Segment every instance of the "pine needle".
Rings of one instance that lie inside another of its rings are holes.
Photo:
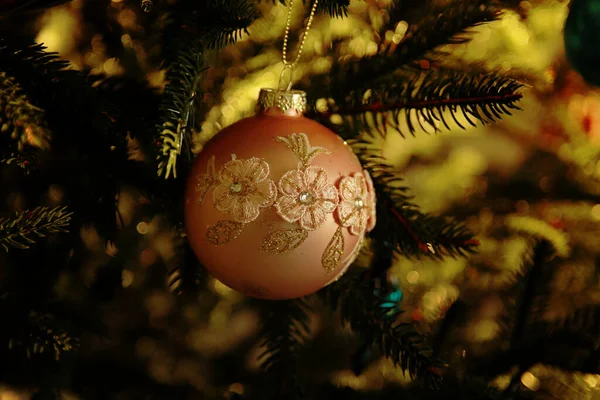
[[[316,113],[318,119],[326,119],[333,115],[340,115],[346,128],[356,136],[365,131],[383,136],[390,132],[396,132],[404,137],[407,133],[413,135],[419,130],[427,132],[438,132],[443,128],[450,130],[456,126],[464,130],[467,125],[475,126],[478,122],[483,124],[497,122],[504,115],[511,115],[511,110],[520,110],[516,103],[521,99],[522,95],[518,90],[523,86],[514,80],[494,74],[474,74],[451,70],[419,71],[412,68],[407,68],[400,73],[369,89],[359,89],[351,91],[340,98],[334,98],[338,103],[330,102],[327,111]]]
[[[38,207],[30,211],[18,212],[14,216],[7,218],[0,218],[0,245],[4,250],[8,252],[9,246],[20,249],[28,249],[31,245],[35,243],[35,238],[44,237],[53,233],[66,232],[71,219],[72,213],[66,211],[67,207],[57,207],[53,208],[45,207]]]
[[[182,151],[185,142],[189,140],[195,122],[196,100],[202,95],[198,92],[203,72],[207,69],[204,64],[204,55],[198,46],[191,46],[182,50],[177,61],[172,65],[167,77],[169,82],[166,87],[163,102],[161,106],[162,122],[158,128],[158,140],[161,144],[161,149],[157,157],[158,165],[158,176],[163,176],[167,180],[170,176],[177,178],[177,161]],[[188,150],[189,155],[192,152]]]
[[[22,329],[18,329],[8,343],[9,350],[24,349],[29,359],[36,356],[48,355],[57,362],[64,353],[71,352],[79,348],[79,340],[60,327],[53,315],[45,313],[40,313],[36,311],[31,311],[28,316],[26,325]]]
[[[302,397],[302,389],[298,381],[296,367],[297,353],[298,349],[305,340],[309,331],[308,318],[309,305],[304,298],[294,300],[277,302],[270,302],[263,307],[261,311],[262,327],[261,334],[263,341],[261,345],[262,350],[259,359],[266,376],[265,386],[260,398],[267,400],[294,400]]]
[[[31,164],[35,155],[33,149],[47,150],[49,148],[50,134],[45,118],[43,110],[33,105],[15,80],[4,72],[0,72],[0,149],[0,163],[8,164],[15,162],[22,168],[27,169]]]

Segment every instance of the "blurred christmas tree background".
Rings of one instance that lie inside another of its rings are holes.
[[[519,110],[496,124],[471,126],[463,117],[441,130],[372,138],[386,159],[405,180],[422,211],[461,219],[480,242],[476,254],[442,260],[397,258],[391,271],[402,291],[402,318],[425,336],[434,329],[447,329],[442,346],[434,349],[460,382],[483,366],[494,374],[491,385],[504,392],[517,386],[523,398],[558,399],[600,399],[600,359],[597,355],[600,255],[600,92],[586,84],[565,62],[562,31],[568,10],[566,1],[522,1],[506,10],[501,19],[473,28],[472,41],[445,46],[447,65],[499,72],[525,83]],[[260,376],[259,347],[260,309],[251,301],[206,274],[197,275],[204,289],[192,297],[177,297],[179,252],[182,239],[160,214],[156,216],[149,201],[133,188],[121,192],[117,201],[123,228],[108,246],[94,228],[80,230],[86,248],[81,270],[62,270],[54,290],[59,298],[84,302],[102,275],[120,283],[100,310],[106,329],[99,335],[82,335],[80,345],[88,354],[71,377],[76,389],[62,392],[63,399],[119,398],[204,399],[237,398]],[[143,12],[138,2],[76,0],[11,22],[69,62],[73,69],[114,76],[145,77],[157,90],[165,85],[165,73],[152,34],[160,19],[160,9]],[[276,86],[281,68],[280,51],[287,9],[278,3],[263,2],[258,4],[262,15],[234,44],[207,52],[208,68],[202,81],[204,116],[192,144],[194,153],[223,128],[253,113],[259,88]],[[353,372],[359,339],[331,318],[329,310],[318,310],[309,317],[311,332],[301,349],[297,368],[300,382],[380,393],[367,398],[387,398],[383,387],[407,386],[412,381],[388,360],[377,356],[359,363],[360,374]],[[396,47],[410,28],[408,22],[388,23],[389,0],[351,1],[347,17],[336,19],[324,13],[316,17],[298,72],[303,84],[310,84],[311,75],[330,69],[332,41],[340,45],[343,58],[361,57],[377,52],[380,46]],[[536,280],[530,307],[536,318],[528,318],[521,329],[534,333],[512,353],[528,348],[534,356],[515,364],[507,361],[506,317],[515,318],[521,308],[519,291],[530,290],[529,280]],[[543,238],[551,244],[554,257],[540,272],[525,279],[522,274],[529,257],[531,238]],[[5,210],[17,211],[32,207],[18,190],[0,189]],[[0,400],[30,399],[36,389],[23,389],[10,380],[0,390]],[[585,332],[586,336],[535,338],[539,329]],[[57,184],[46,192],[47,206],[59,205],[65,195]],[[135,148],[145,144],[130,140],[130,157],[145,157]],[[5,253],[0,252],[0,290],[3,286]],[[5,181],[17,172],[2,168]],[[304,15],[307,6],[297,1],[298,14]],[[381,37],[373,33],[387,25],[389,29]],[[339,388],[336,397],[354,399]],[[45,266],[34,266],[30,274],[38,274]],[[111,269],[111,263],[124,265],[124,269]],[[581,348],[567,345],[573,339]],[[303,21],[297,19],[295,33]],[[12,324],[5,317],[0,324]]]

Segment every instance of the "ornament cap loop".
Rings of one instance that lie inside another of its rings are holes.
[[[307,105],[306,93],[304,91],[296,90],[269,89],[263,88],[260,92],[258,102],[258,112],[263,113],[275,114],[289,116],[300,116],[305,112]]]

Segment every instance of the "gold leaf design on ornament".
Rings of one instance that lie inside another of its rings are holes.
[[[311,160],[319,154],[327,154],[331,156],[332,152],[322,147],[314,147],[310,145],[308,137],[305,133],[294,133],[286,137],[278,136],[276,139],[284,144],[296,155],[300,162],[298,167],[302,168],[308,166]]]
[[[215,246],[220,246],[228,243],[237,238],[241,234],[244,224],[234,221],[224,220],[219,221],[208,229],[205,236],[207,242]]]
[[[344,265],[343,269],[332,279],[325,284],[326,287],[331,284],[340,280],[342,276],[346,273],[353,264],[356,259],[360,253],[365,242],[363,235],[359,241],[352,253],[342,260],[342,265]]]
[[[322,256],[322,265],[325,270],[327,274],[332,273],[338,265],[343,254],[344,250],[344,239],[342,231],[342,227],[338,227],[332,238],[328,244]]]
[[[290,252],[300,246],[308,237],[308,233],[305,229],[282,229],[269,233],[263,240],[261,246],[261,251],[279,254]]]
[[[198,176],[197,180],[196,191],[199,195],[198,202],[202,202],[206,194],[215,182],[216,177],[215,168],[215,157],[214,155],[209,158],[207,165],[207,172]]]

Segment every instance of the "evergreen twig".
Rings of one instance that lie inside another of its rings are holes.
[[[268,400],[285,400],[298,399],[302,397],[303,391],[297,379],[296,368],[297,349],[304,342],[309,331],[308,320],[308,302],[304,299],[295,300],[273,303],[271,302],[262,309],[262,332],[263,341],[261,345],[263,351],[260,356],[261,366],[265,372],[267,380],[264,389],[261,393],[261,398]]]
[[[464,256],[475,251],[478,243],[471,232],[463,225],[451,219],[426,214],[422,213],[417,205],[411,202],[411,197],[401,178],[383,158],[371,155],[361,142],[352,139],[350,143],[359,157],[363,160],[364,166],[370,173],[373,178],[376,194],[378,199],[377,208],[378,221],[372,236],[377,235],[380,231],[380,237],[393,244],[397,253],[406,257],[418,257],[422,255],[438,259],[446,255],[454,256]]]
[[[66,232],[71,218],[72,213],[66,212],[67,208],[63,207],[47,208],[49,207],[38,207],[30,211],[18,212],[13,216],[8,218],[0,218],[0,245],[5,251],[9,251],[9,246],[21,249],[26,249],[35,243],[35,237],[44,237],[51,233]]]
[[[423,338],[411,329],[410,325],[402,323],[396,323],[394,319],[385,318],[380,315],[379,310],[381,299],[374,291],[373,285],[369,283],[370,272],[358,271],[351,269],[334,285],[327,286],[319,293],[333,308],[339,310],[341,320],[346,323],[367,342],[379,346],[381,353],[412,378],[420,379],[425,383],[434,388],[440,387],[441,379],[440,370],[445,364],[430,355],[430,350],[423,346]]]
[[[202,73],[207,69],[204,65],[204,54],[197,44],[188,48],[182,48],[177,62],[172,65],[167,77],[168,83],[166,87],[164,97],[160,109],[162,117],[162,122],[158,127],[158,138],[161,148],[157,157],[158,163],[158,176],[163,176],[167,180],[170,176],[177,177],[177,160],[182,150],[184,143],[189,143],[191,132],[194,126],[195,118],[196,101],[202,95],[198,92]],[[191,150],[187,148],[188,155],[191,159]]]
[[[60,184],[70,193],[70,206],[83,224],[93,224],[101,237],[106,240],[114,240],[116,236],[116,198],[119,191],[120,176],[127,161],[127,148],[126,135],[115,127],[114,109],[96,89],[90,86],[84,74],[76,70],[68,69],[69,63],[60,59],[56,53],[46,52],[45,47],[35,43],[29,38],[4,30],[0,30],[0,68],[17,81],[34,105],[44,110],[48,125],[52,132],[52,145],[55,162],[51,164]]]
[[[29,168],[34,160],[35,152],[30,150],[37,149],[45,150],[49,149],[50,133],[45,118],[43,110],[33,105],[16,82],[4,72],[0,72],[0,140],[0,163],[8,164],[16,161],[19,166],[25,169]]]
[[[28,325],[17,331],[9,341],[8,346],[9,349],[25,349],[28,358],[38,355],[46,354],[50,354],[54,360],[58,361],[64,352],[71,352],[75,350],[79,347],[79,342],[78,338],[73,337],[66,331],[60,327],[56,320],[51,314],[47,314],[31,311],[28,316],[27,321]]]
[[[523,279],[519,280],[518,285],[523,289],[516,305],[517,312],[510,341],[511,348],[517,346],[524,334],[526,325],[531,315],[532,311],[533,303],[537,293],[537,289],[544,271],[544,267],[552,250],[552,244],[548,241],[544,240],[540,240],[536,245],[531,256],[530,265],[526,269]]]
[[[366,131],[377,133],[384,136],[390,131],[394,131],[403,136],[407,133],[414,134],[419,126],[423,131],[439,130],[441,125],[450,130],[449,119],[461,128],[465,129],[464,123],[459,122],[458,116],[462,115],[468,124],[475,126],[477,121],[484,124],[498,121],[505,114],[511,115],[511,110],[518,110],[516,103],[522,96],[518,91],[522,85],[510,79],[493,74],[481,74],[471,75],[464,72],[447,70],[431,71],[418,71],[408,68],[405,73],[382,85],[368,90],[354,90],[340,98],[335,98],[330,102],[328,110],[317,113],[318,119],[326,119],[335,114],[344,117],[344,122],[356,136]],[[406,128],[401,127],[405,122]]]
[[[373,81],[385,76],[403,66],[411,65],[420,58],[424,58],[426,54],[443,45],[464,43],[470,40],[469,31],[475,26],[500,18],[500,13],[497,8],[482,0],[478,0],[474,3],[460,0],[454,0],[449,4],[444,4],[443,9],[432,15],[428,15],[406,34],[401,42],[391,50],[384,49],[374,56],[365,57],[340,64],[332,76],[340,75],[340,79],[337,84],[341,91],[346,91],[357,84],[372,85]],[[369,77],[367,81],[363,79]]]
[[[198,11],[194,24],[186,27],[185,29],[192,33],[197,34],[206,48],[219,48],[229,44],[233,44],[240,38],[243,33],[248,33],[247,29],[260,15],[257,10],[255,4],[246,0],[230,0],[226,1],[210,1],[204,2],[203,10]]]
[[[203,267],[199,264],[195,255],[191,249],[188,242],[180,250],[181,254],[176,259],[175,263],[169,270],[167,274],[167,286],[171,292],[178,296],[187,294],[194,293],[200,289],[206,280],[206,272]]]

